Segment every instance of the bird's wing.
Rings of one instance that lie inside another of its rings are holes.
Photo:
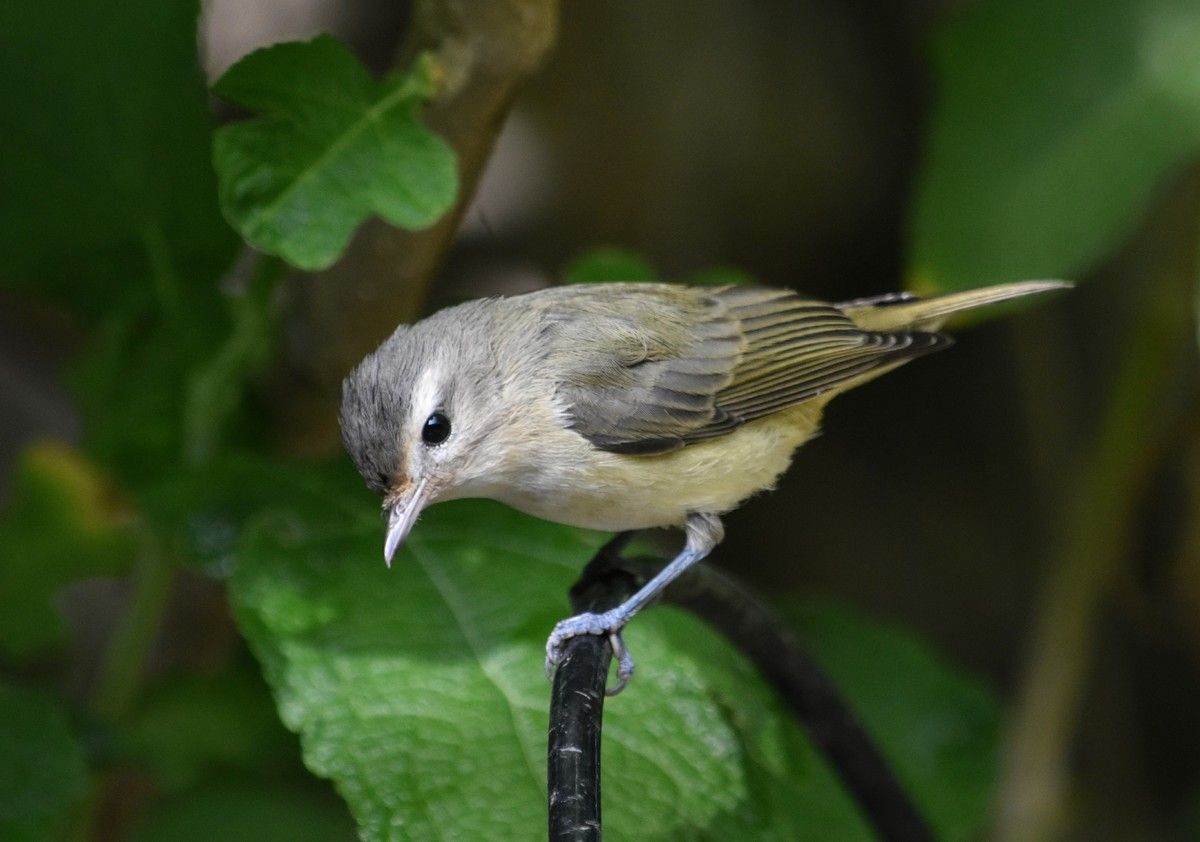
[[[742,424],[803,402],[874,371],[944,346],[950,340],[940,334],[921,332],[880,332],[863,330],[834,305],[807,299],[787,290],[746,287],[706,289],[629,284],[618,289],[596,287],[586,302],[576,299],[557,316],[558,356],[551,370],[565,372],[556,384],[572,428],[602,450],[632,454],[658,454],[731,432]]]

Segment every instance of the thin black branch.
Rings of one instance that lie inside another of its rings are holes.
[[[597,842],[601,837],[600,810],[600,740],[605,688],[612,652],[607,638],[583,634],[567,642],[554,677],[550,713],[548,760],[548,801],[549,837],[552,842]],[[586,568],[570,593],[573,612],[602,611],[619,604],[633,589],[633,576],[613,564],[630,537],[624,532],[604,546]]]
[[[935,838],[848,704],[792,632],[762,602],[732,578],[706,565],[697,565],[666,589],[665,600],[688,609],[721,632],[750,659],[809,733],[881,839],[891,842],[926,842]],[[569,683],[563,675],[564,691],[589,693],[587,705],[581,700],[572,707],[559,695],[560,683],[557,679],[551,713],[551,839],[599,839],[599,745],[604,683],[611,654],[607,642],[591,636],[578,642]],[[658,571],[662,562],[643,559],[623,559],[611,543],[589,564],[571,594],[591,594],[596,608],[605,608]],[[592,799],[585,817],[596,824],[592,835],[555,835],[555,801],[583,793]],[[577,742],[558,741],[559,749],[587,745],[581,761],[570,770],[579,777],[567,782],[555,775],[555,734],[579,734]],[[575,610],[592,610],[578,603]],[[575,721],[572,716],[585,717],[587,721]]]

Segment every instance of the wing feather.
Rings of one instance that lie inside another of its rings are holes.
[[[950,340],[941,334],[918,331],[865,331],[837,306],[804,298],[787,290],[748,287],[696,288],[641,284],[574,288],[570,297],[561,293],[547,312],[558,350],[553,370],[565,371],[557,385],[572,427],[600,449],[629,454],[663,453],[731,432],[742,424],[797,405],[880,369],[945,346]]]

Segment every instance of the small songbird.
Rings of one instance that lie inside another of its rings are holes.
[[[617,658],[618,690],[632,676],[633,660],[620,637],[622,627],[689,566],[706,556],[724,537],[720,517],[777,481],[797,448],[817,431],[823,408],[833,396],[952,342],[937,329],[950,314],[1070,285],[1057,281],[1027,281],[926,298],[902,292],[831,305],[787,290],[745,286],[693,287],[662,284],[603,284],[556,287],[522,295],[477,300],[446,309],[410,326],[401,326],[345,378],[340,419],[345,446],[370,488],[381,495],[388,522],[383,555],[389,563],[424,508],[439,501],[473,497],[491,498],[541,518],[596,530],[617,531],[682,526],[687,540],[682,552],[632,597],[611,611],[576,615],[557,623],[547,641],[546,672],[559,662],[563,643],[577,634],[608,635]]]

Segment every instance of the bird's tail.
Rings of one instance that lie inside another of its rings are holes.
[[[1002,284],[926,298],[909,293],[898,293],[843,302],[835,305],[865,330],[880,331],[912,330],[936,331],[947,317],[960,312],[1020,297],[1071,287],[1069,282],[1054,280],[1037,280]]]

